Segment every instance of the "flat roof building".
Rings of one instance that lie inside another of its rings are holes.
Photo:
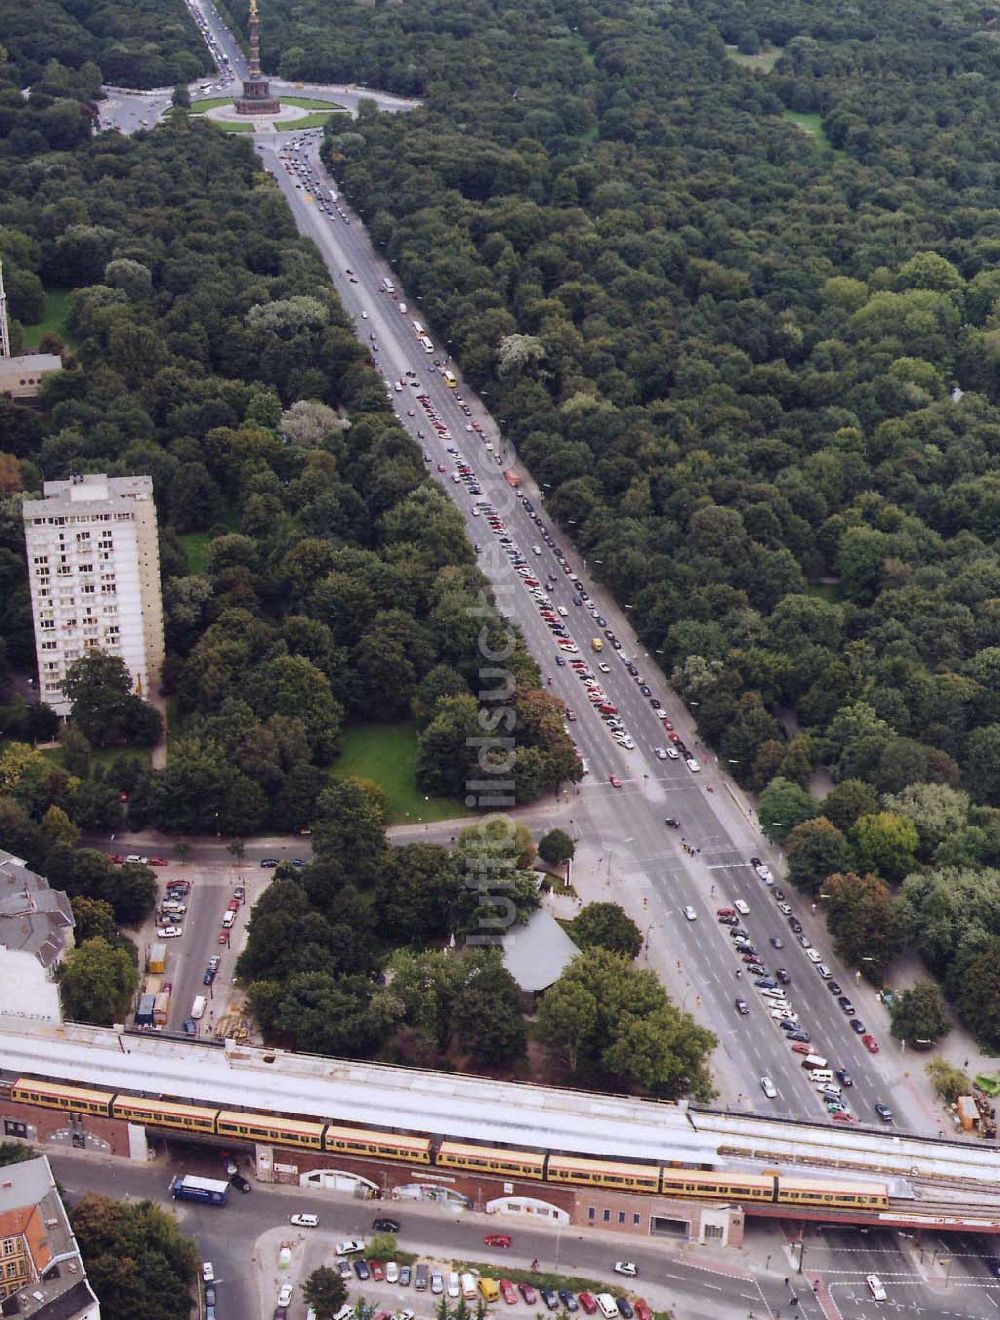
[[[150,476],[109,477],[103,474],[90,474],[44,483],[42,500],[24,500],[23,510],[41,700],[66,717],[72,708],[61,687],[70,666],[89,651],[98,649],[122,658],[129,670],[135,694],[145,698],[158,690],[164,655],[163,619],[156,511]]]

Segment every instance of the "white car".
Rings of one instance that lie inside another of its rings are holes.
[[[215,1277],[214,1274],[214,1268],[211,1261],[204,1261],[202,1265],[202,1276],[204,1282],[213,1282]]]
[[[601,672],[606,674],[610,672],[610,667],[604,661],[598,663],[598,668]],[[560,611],[564,613],[566,611]]]
[[[817,964],[822,962],[822,955],[816,948],[810,948],[806,950],[806,955],[812,963]]]
[[[866,1282],[874,1300],[879,1301],[883,1301],[887,1300],[887,1292],[885,1287],[881,1280],[877,1275],[871,1274],[866,1277]]]
[[[656,748],[655,754],[658,760],[663,761],[667,760],[668,754],[667,749],[661,748]]]
[[[368,315],[367,311],[362,311],[361,314],[362,319],[368,320]]]
[[[294,1290],[292,1283],[284,1283],[280,1289],[277,1302],[278,1306],[287,1307],[291,1302]]]
[[[358,1240],[353,1239],[349,1239],[337,1243],[335,1254],[339,1256],[343,1256],[361,1253],[364,1249],[364,1243]]]
[[[697,914],[695,910],[692,906],[688,905],[683,908],[685,917],[689,921],[693,921],[697,920]]]
[[[777,1090],[772,1080],[769,1077],[765,1076],[760,1079],[761,1088],[767,1099],[773,1099],[777,1097]]]
[[[532,545],[532,553],[539,557],[542,553],[541,546],[536,544]]]
[[[301,1213],[290,1216],[290,1222],[296,1226],[306,1228],[314,1228],[318,1226],[318,1215],[310,1213]]]
[[[614,1264],[614,1273],[630,1277],[637,1277],[638,1269],[635,1263],[628,1261],[616,1261]]]
[[[748,915],[750,911],[749,905],[747,904],[745,900],[740,899],[736,899],[733,905],[737,911],[743,915]]]
[[[158,939],[165,939],[178,938],[183,935],[183,930],[182,926],[171,925],[160,927],[156,928],[156,935]]]
[[[672,760],[679,760],[679,753],[673,746],[665,748],[667,757]]]
[[[399,1267],[397,1262],[390,1261],[385,1264],[385,1278],[386,1282],[393,1284],[397,1283],[399,1279]]]
[[[148,864],[148,857],[143,855],[134,854],[130,854],[125,857],[125,864],[140,864],[144,865]]]
[[[686,763],[689,769],[693,773],[698,773],[702,770],[700,764],[695,757],[686,757]]]

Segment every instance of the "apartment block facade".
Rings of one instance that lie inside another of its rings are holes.
[[[98,473],[44,483],[42,500],[25,500],[23,510],[41,700],[65,717],[72,709],[61,686],[72,663],[93,649],[119,656],[129,669],[135,694],[145,698],[157,693],[165,650],[156,512],[150,476],[109,477]]]

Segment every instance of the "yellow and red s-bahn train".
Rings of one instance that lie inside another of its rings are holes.
[[[336,1153],[426,1165],[478,1175],[527,1180],[574,1187],[592,1187],[681,1198],[726,1199],[749,1203],[779,1203],[791,1206],[875,1210],[889,1207],[888,1189],[883,1183],[808,1179],[777,1173],[712,1172],[652,1163],[624,1162],[550,1151],[488,1146],[333,1123],[145,1098],[22,1077],[10,1087],[10,1100],[30,1105],[147,1124],[151,1126],[235,1140],[262,1142],[325,1153]]]

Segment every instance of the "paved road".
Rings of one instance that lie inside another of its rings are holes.
[[[298,1282],[320,1263],[329,1263],[338,1238],[370,1235],[372,1216],[385,1212],[402,1221],[400,1244],[426,1258],[441,1261],[473,1261],[495,1264],[500,1275],[505,1265],[526,1268],[535,1257],[544,1269],[613,1282],[612,1262],[626,1251],[613,1235],[575,1229],[531,1228],[494,1222],[481,1215],[456,1213],[430,1204],[360,1203],[344,1194],[257,1185],[249,1196],[234,1192],[224,1210],[169,1199],[170,1173],[182,1170],[219,1177],[219,1168],[205,1155],[168,1168],[169,1160],[148,1166],[49,1152],[54,1170],[71,1203],[90,1190],[119,1199],[148,1198],[174,1208],[184,1231],[196,1238],[203,1259],[211,1260],[219,1283],[219,1320],[244,1320],[255,1315],[270,1316],[275,1296],[275,1254],[281,1240],[296,1246],[290,1281]],[[677,1244],[628,1241],[627,1256],[640,1266],[635,1289],[656,1307],[675,1306],[678,1320],[742,1320],[753,1307],[760,1318],[768,1314],[766,1298],[773,1314],[787,1295],[778,1273],[754,1273],[737,1263],[691,1264]],[[406,1305],[429,1317],[436,1313],[435,1299],[408,1289],[382,1288],[370,1283],[352,1288],[352,1295],[383,1299],[394,1308]],[[506,1251],[485,1247],[482,1235],[503,1228],[514,1235],[513,1249]],[[301,1210],[320,1214],[319,1230],[292,1230],[288,1216]],[[775,1271],[781,1272],[780,1243],[773,1233]],[[807,1298],[803,1315],[819,1317],[819,1308]],[[512,1308],[512,1320],[527,1320],[528,1307]],[[305,1309],[296,1301],[290,1320],[301,1320]]]
[[[171,1172],[184,1171],[219,1177],[219,1166],[204,1148],[191,1146],[186,1161],[178,1152],[175,1163],[162,1154],[151,1166],[49,1150],[53,1168],[71,1203],[89,1190],[118,1198],[148,1198],[174,1207],[184,1230],[196,1238],[203,1258],[212,1260],[219,1285],[219,1320],[270,1315],[277,1280],[276,1249],[283,1240],[294,1245],[291,1281],[297,1282],[321,1262],[328,1263],[338,1238],[368,1235],[373,1215],[386,1212],[402,1221],[401,1245],[428,1259],[483,1262],[524,1268],[535,1257],[545,1269],[612,1282],[612,1262],[625,1253],[640,1266],[635,1290],[657,1308],[672,1306],[679,1320],[740,1320],[798,1316],[818,1320],[824,1312],[812,1286],[819,1279],[821,1299],[833,1302],[844,1320],[874,1320],[890,1311],[928,1318],[995,1317],[1000,1305],[1000,1283],[985,1266],[989,1247],[971,1234],[916,1242],[890,1232],[839,1229],[807,1233],[802,1273],[797,1270],[798,1248],[777,1224],[750,1224],[744,1253],[695,1251],[676,1243],[628,1240],[627,1248],[610,1233],[503,1224],[515,1240],[510,1252],[486,1248],[481,1237],[501,1225],[478,1214],[449,1212],[431,1204],[361,1204],[344,1194],[255,1184],[250,1196],[233,1195],[224,1211],[170,1200],[168,1190]],[[352,1290],[391,1309],[412,1306],[421,1317],[434,1315],[431,1297],[369,1283]],[[288,1216],[304,1209],[320,1215],[320,1228],[313,1232],[291,1230]],[[868,1273],[878,1274],[890,1292],[888,1304],[875,1305],[864,1281]],[[290,1320],[301,1320],[305,1309],[296,1301]],[[526,1307],[512,1311],[512,1320],[526,1320]]]
[[[243,875],[233,865],[207,868],[188,864],[183,867],[173,867],[157,875],[162,893],[168,877],[188,879],[192,887],[185,901],[188,909],[184,919],[182,937],[165,941],[167,968],[164,979],[172,984],[171,1010],[168,1026],[171,1031],[180,1032],[197,996],[203,995],[208,1002],[205,1014],[196,1024],[198,1034],[212,1037],[215,1025],[227,1014],[237,955],[245,943],[247,906],[241,907],[225,945],[218,942],[222,919],[237,883],[245,883],[250,904],[268,882],[269,872],[248,871]],[[206,988],[203,979],[209,959],[215,954],[222,960],[214,983]],[[151,928],[142,932],[142,943],[147,944],[156,937]]]
[[[446,357],[447,343],[428,356],[416,340],[411,321],[421,313],[406,294],[407,314],[380,287],[390,268],[373,252],[362,224],[340,199],[346,218],[320,210],[334,182],[323,175],[315,142],[302,147],[313,174],[305,180],[285,170],[289,144],[271,136],[257,143],[263,161],[287,197],[300,230],[316,242],[361,339],[378,344],[377,359],[389,383],[415,372],[421,387],[393,395],[401,421],[431,458],[435,475],[463,513],[470,539],[483,545],[482,566],[496,588],[499,606],[518,622],[553,689],[578,716],[570,729],[590,769],[573,804],[574,831],[601,848],[612,892],[642,898],[652,963],[676,989],[677,971],[692,988],[685,1006],[720,1034],[717,1082],[730,1101],[762,1111],[814,1118],[822,1111],[812,1087],[754,990],[734,974],[740,966],[726,930],[715,923],[714,908],[742,897],[751,908],[746,925],[769,967],[785,965],[793,979],[788,993],[820,1052],[853,1074],[857,1082],[850,1097],[863,1121],[872,1122],[874,1100],[896,1103],[877,1061],[871,1061],[747,859],[768,853],[742,801],[708,757],[700,774],[692,774],[682,762],[660,762],[654,752],[667,743],[663,727],[619,657],[606,645],[600,657],[593,656],[588,640],[602,631],[582,606],[573,605],[574,588],[518,497],[510,490],[485,443],[501,454],[505,446],[497,425],[467,387],[462,390],[484,432],[481,440],[431,362]],[[451,433],[451,442],[475,469],[484,497],[491,500],[542,580],[553,575],[552,601],[568,610],[568,623],[584,657],[610,666],[600,679],[637,745],[632,752],[616,746],[569,667],[558,667],[551,633],[481,517],[472,516],[473,500],[449,478],[454,460],[427,421],[416,396],[426,392]],[[553,528],[553,535],[615,632],[692,750],[696,749],[694,725],[630,630],[627,618],[590,579],[583,561]],[[759,1087],[763,1074],[773,1077],[779,1096],[768,1103]],[[846,990],[856,981],[824,951],[824,956]],[[733,1003],[738,992],[751,1001],[751,1015],[738,1018]],[[910,1125],[922,1131],[930,1127],[923,1111],[914,1106]],[[542,495],[526,480],[523,490],[542,508]],[[768,947],[771,935],[785,941],[779,955]],[[681,820],[680,832],[664,827],[666,815]],[[701,853],[692,857],[682,850],[681,835]],[[695,908],[697,922],[684,920],[685,905]],[[609,786],[611,773],[623,779],[621,790]]]
[[[655,750],[666,745],[665,731],[634,680],[608,644],[598,658],[590,649],[590,638],[603,632],[582,606],[573,605],[574,589],[539,528],[508,486],[485,442],[512,461],[498,426],[467,388],[464,393],[484,434],[481,441],[431,362],[448,354],[446,343],[428,357],[413,336],[412,320],[421,314],[408,297],[409,314],[379,289],[389,269],[374,252],[356,215],[321,212],[317,199],[327,202],[333,181],[322,176],[315,136],[302,148],[314,177],[304,188],[280,158],[294,135],[257,135],[263,161],[285,193],[300,230],[315,240],[361,339],[374,344],[388,382],[415,371],[422,387],[394,395],[400,419],[433,461],[447,466],[440,482],[463,512],[470,539],[482,545],[481,565],[494,585],[500,609],[516,619],[556,694],[579,716],[570,727],[590,770],[571,806],[573,834],[596,844],[609,891],[646,926],[649,961],[679,1002],[717,1032],[721,1042],[714,1061],[715,1081],[724,1100],[743,1108],[814,1118],[822,1112],[816,1095],[761,1000],[741,976],[728,934],[714,922],[714,908],[742,897],[752,909],[745,924],[768,967],[785,966],[793,979],[788,993],[816,1048],[835,1065],[849,1068],[857,1083],[848,1096],[862,1121],[874,1122],[874,1101],[892,1103],[900,1122],[915,1131],[936,1132],[938,1121],[913,1083],[905,1080],[896,1055],[871,1060],[747,861],[752,854],[769,855],[741,798],[697,744],[693,723],[629,628],[627,613],[588,577],[586,562],[552,529],[591,597],[690,747],[705,760],[701,773],[693,775],[682,762],[658,761]],[[415,394],[427,392],[457,447],[477,472],[484,498],[490,498],[540,578],[553,574],[552,603],[564,607],[581,656],[608,665],[610,673],[598,675],[636,745],[630,752],[616,746],[569,667],[558,667],[551,633],[481,517],[475,517],[464,487],[448,479],[455,456],[449,455],[422,413]],[[208,0],[189,0],[210,26],[213,40],[239,74],[243,58]],[[854,972],[839,967],[824,948],[824,958],[847,992],[855,986]],[[525,474],[524,490],[537,510],[544,507],[543,495]],[[768,1102],[759,1085],[764,1074],[773,1079],[779,1094]],[[738,993],[752,1003],[749,1017],[738,1017],[733,1003]],[[809,933],[818,929],[809,912],[797,912]],[[663,826],[666,815],[681,820],[680,832]],[[681,835],[699,852],[691,857],[681,847]],[[776,952],[769,946],[771,936],[782,938],[785,947]],[[698,916],[692,923],[682,915],[689,904]],[[623,780],[620,790],[608,785],[612,773]]]

